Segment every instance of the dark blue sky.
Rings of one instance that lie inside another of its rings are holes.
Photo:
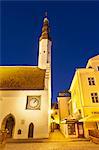
[[[1,18],[1,58],[0,65],[37,65],[38,43],[42,25],[45,10],[47,11],[49,20],[50,21],[51,35],[53,41],[52,52],[52,68],[53,76],[52,74],[53,80],[53,101],[55,101],[58,92],[69,88],[76,68],[85,67],[86,63],[89,58],[99,54],[99,2],[78,2],[80,1],[74,2],[61,1],[39,2],[41,1],[35,2],[31,1],[29,2],[25,1],[21,2],[19,1],[15,2],[2,2],[1,5]]]

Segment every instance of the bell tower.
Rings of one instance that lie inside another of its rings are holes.
[[[38,63],[38,67],[42,69],[46,69],[48,65],[49,66],[51,67],[51,47],[52,43],[50,35],[49,21],[46,15],[43,21],[43,24],[42,31],[41,35],[39,39],[39,54]]]

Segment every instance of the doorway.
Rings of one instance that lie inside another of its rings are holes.
[[[78,138],[83,138],[84,136],[84,135],[83,122],[79,122],[77,123],[78,131]]]
[[[4,119],[2,123],[2,127],[1,127],[3,130],[7,130],[8,134],[7,132],[7,137],[10,138],[12,138],[15,125],[15,120],[13,116],[14,115],[8,114],[10,115],[7,115]]]
[[[33,123],[30,123],[29,128],[28,134],[28,138],[33,138],[34,127]]]

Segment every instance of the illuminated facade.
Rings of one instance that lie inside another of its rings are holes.
[[[87,64],[86,68],[81,68],[76,70],[73,80],[71,84],[70,90],[71,94],[71,97],[70,102],[72,106],[71,110],[71,114],[74,118],[78,120],[79,124],[83,125],[80,127],[82,131],[82,126],[83,126],[84,132],[84,136],[87,137],[89,136],[89,130],[92,130],[99,129],[99,55],[96,56],[90,59],[89,60]],[[79,130],[79,132],[83,132],[81,131]]]
[[[8,129],[9,133],[8,132],[8,137],[11,137],[15,139],[39,138],[47,138],[49,137],[50,127],[50,112],[49,114],[51,107],[51,42],[49,27],[49,22],[47,18],[48,17],[45,17],[43,23],[42,32],[39,41],[39,51],[38,62],[38,66],[0,66],[0,130],[3,130]]]
[[[86,68],[82,68],[76,69],[75,76],[74,74],[73,80],[70,87],[69,91],[67,90],[60,92],[57,98],[59,107],[60,128],[60,129],[62,133],[63,133],[65,137],[81,137],[79,138],[87,137],[88,139],[90,131],[91,130],[99,130],[99,55],[98,55],[88,60]]]
[[[71,111],[72,106],[71,103],[71,94],[68,90],[64,90],[66,91],[59,92],[59,94],[57,98],[59,107],[59,111],[60,125],[60,129],[62,133],[63,133],[66,138],[70,137],[68,138],[74,137],[72,138],[78,137],[77,123],[77,119],[76,121],[75,118],[72,116]]]
[[[55,129],[59,129],[59,114],[58,103],[52,103],[51,110],[51,129],[52,133]]]

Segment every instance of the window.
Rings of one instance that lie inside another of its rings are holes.
[[[75,123],[68,123],[68,134],[71,135],[76,135],[75,127]]]
[[[99,103],[99,100],[98,93],[91,93],[92,102],[95,103]]]
[[[95,82],[93,77],[89,77],[91,78],[88,78],[89,85],[95,85]]]
[[[21,129],[19,129],[18,132],[18,134],[21,134]]]
[[[87,67],[91,69],[92,67],[91,66]]]

